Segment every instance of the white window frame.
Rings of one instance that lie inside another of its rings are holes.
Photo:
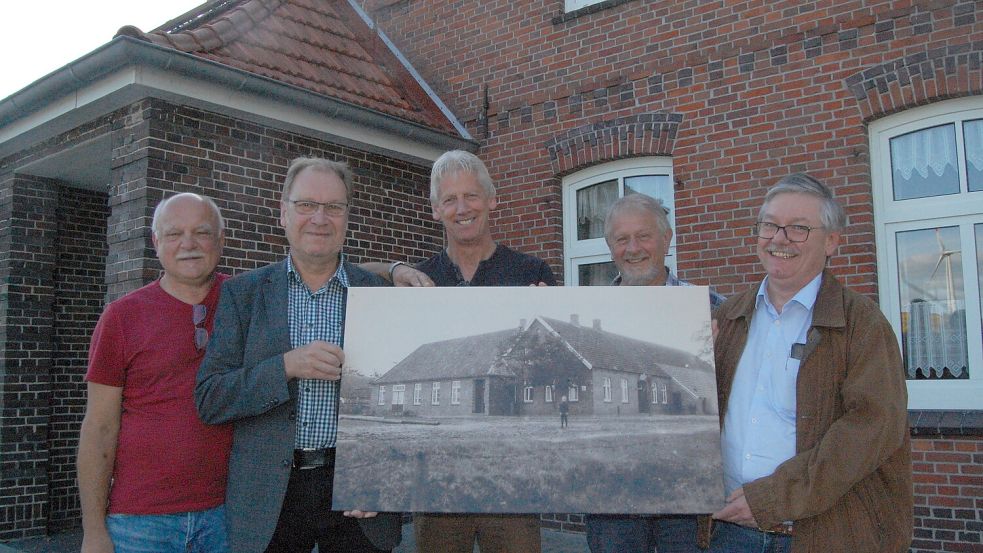
[[[379,386],[378,401],[378,405],[385,405],[385,388],[384,384]]]
[[[451,400],[451,405],[460,405],[460,393],[461,385],[460,381],[452,381]]]
[[[415,383],[414,386],[413,405],[422,405],[422,383]]]
[[[431,405],[440,405],[440,382],[432,382],[431,399]]]
[[[667,384],[663,383],[660,383],[659,385],[661,393],[662,399],[662,404],[668,404],[668,389]]]
[[[577,386],[573,385],[568,388],[568,402],[579,402],[579,395]]]
[[[670,184],[667,197],[662,197],[663,205],[669,209],[668,219],[673,232],[673,236],[665,258],[665,263],[674,274],[676,270],[676,251],[674,177],[671,157],[655,156],[620,160],[591,167],[562,178],[563,200],[565,286],[579,286],[579,266],[585,264],[602,263],[611,261],[610,251],[603,237],[583,240],[577,240],[577,191],[604,181],[618,179],[619,198],[624,196],[624,177],[654,175],[667,175]]]
[[[630,402],[629,393],[629,383],[627,379],[623,378],[621,380],[621,387],[622,397],[621,401],[626,404]]]
[[[551,385],[547,385],[546,387],[545,385],[545,390],[544,401],[547,403],[552,403],[553,401],[553,386]]]
[[[392,385],[392,405],[404,405],[405,397],[405,384],[401,384],[397,385]]]
[[[523,399],[524,403],[532,403],[534,400],[534,387],[524,383],[523,395]]]
[[[907,380],[909,408],[965,410],[983,408],[983,346],[978,338],[983,332],[980,317],[980,279],[975,261],[976,243],[974,225],[983,223],[983,191],[967,192],[963,135],[957,122],[983,119],[983,97],[976,96],[945,101],[904,111],[872,122],[869,129],[879,296],[881,309],[894,328],[901,347],[901,310],[897,271],[898,258],[896,236],[898,232],[952,226],[959,227],[962,255],[964,299],[967,322],[969,380]],[[956,122],[956,136],[961,190],[959,194],[925,197],[912,200],[894,201],[891,174],[890,139],[907,133]]]
[[[567,13],[589,6],[603,2],[604,0],[564,0],[564,12]]]
[[[651,385],[651,403],[656,406],[659,402],[659,391],[657,382],[653,381]]]
[[[610,377],[603,377],[603,385],[602,383],[603,391],[603,401],[609,404],[612,400],[612,385]]]

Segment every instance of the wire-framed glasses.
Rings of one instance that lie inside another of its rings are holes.
[[[760,239],[771,239],[775,237],[779,231],[783,231],[788,241],[795,243],[807,241],[811,230],[821,229],[823,226],[812,227],[801,225],[788,225],[782,226],[769,222],[759,222],[754,225],[754,231]]]
[[[207,307],[203,304],[193,304],[192,321],[195,327],[195,331],[194,335],[195,345],[198,351],[204,350],[208,342],[209,334],[204,324],[207,314]]]

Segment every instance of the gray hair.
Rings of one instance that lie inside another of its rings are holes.
[[[831,190],[824,184],[810,175],[803,173],[795,173],[786,176],[779,180],[766,194],[758,215],[759,222],[765,207],[775,196],[785,193],[794,193],[807,194],[818,198],[823,201],[820,216],[821,225],[829,232],[840,232],[846,227],[846,215],[844,209],[834,197]]]
[[[655,218],[660,232],[664,234],[672,229],[668,220],[667,211],[661,200],[641,193],[631,193],[615,201],[608,210],[604,223],[604,229],[605,241],[609,240],[614,217],[624,211],[631,211],[647,213]]]
[[[350,203],[353,193],[353,187],[351,171],[346,163],[320,158],[304,157],[300,157],[293,160],[288,168],[284,182],[282,196],[282,201],[287,201],[295,180],[300,173],[306,169],[330,173],[335,175],[344,183],[346,190],[346,198]]]
[[[160,230],[159,226],[160,222],[160,217],[165,207],[172,201],[177,198],[186,197],[191,197],[206,204],[212,211],[218,223],[217,235],[221,235],[224,231],[224,219],[217,205],[211,198],[194,193],[187,192],[177,194],[164,199],[158,203],[154,211],[151,228],[152,232],[155,237],[159,236]]]
[[[444,153],[435,161],[431,172],[430,187],[431,202],[436,202],[439,194],[439,185],[446,176],[460,172],[470,173],[476,178],[489,197],[495,196],[496,190],[485,164],[476,156],[472,153],[460,150],[453,150]]]

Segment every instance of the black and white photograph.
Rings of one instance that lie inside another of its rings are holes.
[[[353,288],[349,289],[334,497],[335,509],[355,508],[378,511],[485,512],[697,513],[714,511],[723,495],[711,327],[706,287]]]

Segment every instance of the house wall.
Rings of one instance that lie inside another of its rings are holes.
[[[460,379],[459,404],[452,403],[453,380],[440,381],[440,391],[439,404],[434,406],[431,402],[433,381],[422,381],[421,404],[416,406],[413,402],[413,389],[415,382],[409,382],[405,383],[406,388],[401,416],[398,410],[393,410],[393,392],[391,383],[385,384],[384,405],[379,405],[379,385],[373,385],[371,403],[373,415],[380,416],[457,417],[466,416],[472,416],[474,396],[474,379]],[[486,405],[488,390],[486,386]]]
[[[83,380],[89,335],[103,304],[143,285],[160,275],[148,228],[155,205],[166,195],[190,190],[215,198],[226,219],[226,250],[219,269],[234,274],[283,259],[287,244],[279,225],[279,192],[289,160],[304,154],[346,160],[353,171],[356,189],[345,252],[352,260],[427,258],[442,246],[442,231],[429,215],[429,167],[230,117],[154,99],[137,102],[0,160],[0,313],[0,338],[4,352],[0,373],[0,541],[43,534],[79,524],[74,458],[85,395]],[[20,172],[25,165],[108,134],[112,148],[104,159],[85,160],[112,168],[105,192],[94,193],[73,188],[77,184],[34,177]]]
[[[831,267],[851,288],[876,298],[877,280],[867,123],[888,114],[950,98],[983,93],[983,23],[978,2],[962,0],[767,2],[648,2],[637,0],[610,0],[564,15],[562,0],[462,2],[372,0],[368,4],[372,17],[480,141],[480,152],[499,188],[499,208],[491,221],[498,240],[549,260],[559,275],[563,262],[562,176],[599,163],[641,155],[671,156],[675,182],[675,217],[680,277],[730,294],[756,283],[761,271],[746,236],[766,188],[788,172],[808,171],[830,184],[847,209],[851,223]],[[915,466],[917,512],[914,551],[972,550],[981,544],[983,427],[978,412],[918,412],[911,415],[973,421],[955,425],[964,452],[958,457],[959,477],[944,460]],[[918,446],[945,456],[955,446],[941,430],[920,429]],[[581,520],[554,519],[553,524],[578,528]]]

